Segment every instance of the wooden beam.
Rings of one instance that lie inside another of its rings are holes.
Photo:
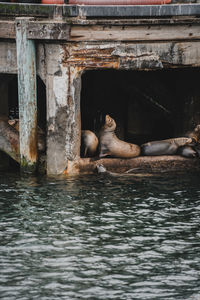
[[[150,41],[182,40],[200,40],[200,24],[198,20],[191,19],[184,22],[183,20],[164,20],[155,20],[136,20],[131,24],[121,21],[118,25],[115,20],[107,22],[97,25],[94,23],[85,23],[78,25],[73,25],[66,22],[62,22],[49,20],[39,21],[36,20],[28,22],[27,27],[27,39],[46,40],[85,41],[99,41],[103,40],[118,41]],[[11,39],[15,39],[16,35],[15,25],[15,21],[0,20],[0,38]],[[99,20],[94,21],[98,24]]]
[[[0,116],[0,151],[4,152],[14,160],[19,163],[20,162],[19,145],[19,135],[17,131],[12,127],[8,124],[8,120],[6,117]]]
[[[110,5],[63,5],[63,16],[67,16],[76,17],[78,16],[86,18],[96,18],[100,17],[107,18],[113,17],[112,18],[138,17],[142,18],[143,17],[154,17],[187,16],[200,16],[200,3],[193,3],[195,4],[190,3],[186,4],[182,3],[183,4],[177,3],[179,4],[153,5],[124,5],[126,6]]]
[[[166,172],[172,173],[174,172],[178,172],[199,171],[199,159],[195,158],[194,159],[182,157],[177,155],[172,155],[168,156],[167,155],[163,156],[141,156],[134,158],[130,159],[110,158],[99,159],[97,158],[82,158],[78,160],[71,163],[71,168],[74,173],[86,173],[88,174],[93,173],[97,173],[97,165],[103,165],[108,171],[115,172],[119,173],[119,175],[131,169],[134,169],[129,174],[134,177],[134,175],[140,177],[144,177],[146,173],[146,175],[160,174]],[[66,169],[66,175],[68,173]],[[101,174],[104,176],[107,174]]]
[[[73,68],[63,67],[62,65],[58,65],[58,62],[61,61],[61,52],[57,45],[55,45],[56,50],[53,53],[53,47],[51,54],[54,60],[56,59],[59,70],[53,74],[48,74],[46,79],[47,87],[47,175],[54,175],[63,174],[68,167],[70,162],[76,160],[80,155],[80,144],[81,124],[80,103],[81,81],[81,72],[80,68]],[[52,58],[46,63],[52,65]],[[56,56],[56,51],[58,52]],[[56,63],[54,67],[55,69]]]
[[[0,38],[13,39],[15,39],[16,36],[15,23],[14,21],[1,20],[0,23]]]
[[[18,88],[19,108],[20,130],[20,162],[22,170],[26,170],[31,172],[35,171],[38,157],[37,150],[37,106],[36,83],[36,59],[35,46],[34,41],[27,39],[27,25],[30,20],[29,18],[16,18],[16,38],[17,54],[18,76]]]
[[[161,41],[184,40],[200,40],[200,25],[196,24],[191,25],[169,25],[135,26],[102,26],[98,25],[88,26],[72,26],[69,41],[100,41],[104,40],[109,41]]]
[[[68,40],[70,31],[70,25],[65,22],[39,21],[38,21],[27,22],[27,39],[46,40]],[[0,20],[0,38],[9,39],[14,39],[16,38],[16,34],[15,21]]]
[[[30,39],[37,39],[64,40],[68,40],[69,37],[70,27],[69,25],[63,22],[57,22],[53,21],[55,22],[30,22],[28,25],[27,38]]]

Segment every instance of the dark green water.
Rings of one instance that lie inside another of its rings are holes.
[[[133,178],[115,178],[101,177],[97,175],[76,177],[68,179],[52,179],[27,176],[22,176],[18,174],[9,173],[0,175],[0,299],[9,300],[18,299],[22,300],[33,299],[42,300],[73,299],[137,299],[171,299],[175,300],[182,299],[200,300],[200,195],[199,174],[194,174],[159,177]]]

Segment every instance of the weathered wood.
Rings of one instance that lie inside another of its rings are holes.
[[[66,65],[76,66],[84,69],[107,68],[137,70],[137,69],[144,70],[161,69],[171,67],[183,67],[185,66],[196,67],[200,66],[200,42],[176,42],[148,43],[107,43],[81,43],[72,45],[67,43],[63,47],[66,54],[63,59],[63,64]]]
[[[92,19],[80,18],[66,19],[66,21],[69,25],[73,26],[74,25],[97,25],[112,26],[116,25],[120,26],[145,25],[180,25],[199,24],[200,20],[194,16],[173,16],[173,18],[168,17],[162,18],[164,17],[154,18],[153,16],[150,18],[145,17],[141,18],[125,18],[127,17],[121,18],[90,18]]]
[[[19,163],[20,162],[19,143],[19,135],[17,131],[11,126],[8,123],[6,118],[4,118],[0,117],[0,150],[7,154],[9,156],[13,159]]]
[[[8,157],[10,157],[18,163],[20,163],[20,155],[19,134],[19,130],[18,126],[19,124],[17,120],[8,120],[8,118],[4,116],[0,115],[0,166],[1,168],[2,163],[1,159],[3,159],[3,167],[8,166]],[[45,141],[45,137],[43,132],[39,127],[38,134],[38,149],[40,152],[38,169],[36,170],[40,173],[45,173],[46,169],[46,158],[44,153]],[[5,154],[7,155],[1,155],[2,154],[6,153]]]
[[[135,24],[118,26],[105,25],[85,25],[79,26],[75,25],[71,27],[70,25],[64,22],[40,21],[36,21],[28,23],[27,38],[30,39],[36,39],[43,40],[47,39],[54,40],[91,41],[98,41],[105,40],[118,41],[122,40],[131,41],[143,41],[141,40],[149,41],[153,40],[157,41],[161,40],[196,40],[200,39],[200,29],[199,31],[200,24],[190,22],[187,24],[176,25],[175,21],[169,25],[160,23],[157,21],[158,25],[152,24],[152,26],[150,20],[146,26],[142,25],[142,21]],[[0,20],[0,38],[4,38],[15,39],[16,32],[15,29],[15,25],[13,21],[8,21]]]
[[[16,49],[16,44],[11,41],[7,42],[8,41],[0,41],[0,73],[5,73],[10,74],[17,73],[17,66]]]
[[[35,16],[40,17],[52,17],[56,14],[57,6],[55,5],[50,5],[22,3],[1,3],[0,8],[0,15],[7,16],[26,16],[31,17]],[[62,13],[62,9],[61,7],[61,11]]]
[[[70,27],[68,24],[63,22],[64,23],[54,22],[56,21],[52,22],[31,22],[28,24],[28,28],[27,37],[30,39],[43,39],[64,40],[68,40],[69,37]]]
[[[29,21],[29,19],[23,18],[16,18],[16,34],[17,54],[18,76],[18,88],[19,108],[20,130],[20,162],[22,170],[35,171],[38,157],[37,150],[37,105],[36,82],[36,60],[35,45],[33,41],[27,39],[27,24]]]
[[[9,16],[25,16],[50,17],[56,16],[59,9],[60,16],[67,17],[76,17],[80,16],[89,17],[113,17],[117,18],[126,17],[150,17],[154,16],[158,17],[179,16],[200,16],[200,4],[198,3],[181,4],[161,5],[155,5],[117,6],[112,5],[110,6],[106,5],[106,6],[100,5],[102,6],[74,5],[45,5],[41,4],[5,3],[1,3],[0,8],[0,15]]]
[[[105,40],[114,41],[162,41],[187,40],[200,40],[200,25],[166,25],[158,26],[154,25],[150,26],[102,26],[74,26],[72,27],[69,40],[76,41],[101,41]]]
[[[43,130],[38,126],[37,127],[37,143],[38,151],[43,152],[44,152],[46,148],[45,139],[45,134]],[[8,124],[10,125],[17,130],[18,133],[19,131],[19,119],[10,119],[9,121],[8,119]]]
[[[80,115],[80,84],[81,80],[80,69],[66,67],[62,65],[63,53],[63,49],[57,45],[50,44],[45,47],[47,66],[47,76],[46,80],[47,88],[47,173],[55,175],[58,174],[62,174],[68,165],[68,161],[78,159],[80,152],[80,136],[81,132]]]
[[[51,21],[47,20],[49,21],[34,21],[27,22],[27,38],[30,39],[43,40],[47,39],[54,40],[66,40],[69,38],[70,26],[65,22]],[[16,38],[16,34],[15,21],[7,20],[0,20],[0,38],[9,39],[14,39]]]
[[[79,18],[71,19],[66,19],[65,21],[49,20],[37,20],[31,21],[28,25],[28,30],[27,35],[29,39],[42,39],[69,40],[70,28],[72,26],[76,26],[72,29],[75,31],[74,34],[77,34],[78,29],[77,24],[83,27],[83,34],[88,26],[94,26],[94,27],[102,25],[102,30],[104,30],[105,26],[113,31],[122,28],[124,35],[127,30],[131,26],[144,26],[139,29],[148,28],[148,32],[151,27],[156,25],[161,26],[171,25],[176,31],[177,25],[185,26],[188,28],[193,26],[198,27],[200,24],[200,20],[194,17],[176,17],[174,18],[169,18],[161,19],[163,18],[153,19],[123,19],[85,19]],[[16,35],[15,20],[8,20],[0,19],[0,38],[7,39],[15,39]],[[190,38],[193,39],[192,35]],[[104,34],[106,35],[106,31]]]
[[[113,17],[117,18],[132,17],[157,17],[180,16],[200,16],[200,6],[199,2],[194,4],[181,4],[159,5],[136,5],[128,6],[130,5],[125,6],[109,5],[104,6],[102,5],[95,5],[91,6],[87,5],[77,5],[77,10],[70,10],[70,16],[73,17],[82,16],[89,18],[90,17]],[[70,4],[69,6],[63,6],[63,15],[69,16],[69,8],[73,8]]]
[[[108,158],[101,159],[93,158],[83,158],[76,161],[71,164],[70,169],[71,173],[97,173],[96,166],[102,164],[109,171],[122,173],[135,168],[135,172],[133,169],[132,173],[142,173],[147,172],[151,174],[158,172],[162,173],[165,172],[181,172],[179,171],[185,172],[198,170],[199,172],[200,166],[200,160],[191,158],[192,159],[185,158],[177,155],[173,156],[149,156],[148,157],[142,156],[130,159]]]
[[[16,36],[15,23],[14,21],[10,21],[0,20],[0,38],[13,39],[15,39]]]

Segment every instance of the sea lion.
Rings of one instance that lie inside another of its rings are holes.
[[[115,121],[109,115],[105,115],[105,123],[103,127],[101,128],[100,133],[99,139],[100,147],[100,152],[99,157],[103,157],[108,156],[123,158],[131,158],[136,157],[140,155],[140,147],[137,145],[128,143],[118,139],[115,133],[116,125]]]
[[[37,127],[37,131],[38,147],[38,151],[43,152],[44,152],[46,147],[45,142],[45,135],[43,130],[38,126]],[[16,131],[19,132],[19,119],[9,119],[8,122],[8,124],[14,128],[15,128]]]
[[[178,154],[184,157],[191,158],[199,157],[200,151],[199,153],[200,147],[199,141],[200,137],[200,126],[199,124],[193,129],[195,130],[186,133],[186,137],[192,138],[192,140],[193,142],[189,145],[182,146],[178,148],[177,154]]]
[[[194,158],[198,156],[197,151],[196,152],[194,147],[193,149],[193,147],[188,145],[189,146],[183,146],[178,148],[177,154],[187,158]]]
[[[173,138],[164,140],[156,141],[149,142],[142,145],[141,146],[142,154],[145,155],[149,156],[166,155],[173,155],[177,153],[178,148],[183,146],[192,144],[193,140],[192,138],[186,137],[179,137],[177,138]]]
[[[200,158],[200,143],[198,143],[193,147],[196,152],[198,158],[199,156]]]
[[[118,173],[109,171],[102,165],[104,164],[99,164],[96,166],[98,174],[108,175],[112,177],[129,177],[127,178],[136,177],[143,177],[152,176],[152,174],[148,173],[131,173],[136,170],[140,168],[134,168],[127,171],[123,173]]]
[[[193,131],[190,131],[186,133],[186,137],[192,138],[194,142],[199,143],[200,137],[200,124],[196,125],[196,126]]]
[[[98,139],[97,137],[92,131],[88,130],[82,130],[81,133],[81,150],[83,157],[89,156],[90,157],[95,156],[95,155],[97,151],[98,143]]]

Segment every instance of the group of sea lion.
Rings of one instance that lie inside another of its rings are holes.
[[[99,152],[99,157],[101,158],[107,156],[125,158],[131,158],[139,156],[141,151],[138,145],[128,143],[121,140],[117,137],[115,133],[116,125],[115,121],[107,114],[105,118],[105,123],[101,129],[99,133],[99,140],[97,137],[92,131],[88,130],[82,130],[81,134],[82,138],[82,145],[84,156],[93,156]]]
[[[94,156],[98,154],[100,158],[107,156],[113,157],[124,158],[132,158],[136,157],[140,155],[150,156],[165,155],[174,155],[178,154],[188,158],[196,157],[200,157],[200,125],[197,125],[194,130],[188,133],[183,137],[172,138],[163,140],[149,142],[144,144],[140,146],[123,141],[118,138],[115,133],[116,125],[116,121],[107,114],[105,117],[105,123],[101,129],[99,133],[99,140],[97,137],[92,131],[88,130],[82,130],[82,146],[84,150],[84,157],[89,156]]]
[[[200,125],[196,126],[193,131],[189,132],[183,137],[172,138],[158,141],[153,141],[143,144],[140,146],[123,141],[118,138],[115,133],[116,128],[116,124],[115,120],[108,115],[105,115],[105,122],[101,129],[99,133],[99,139],[92,131],[88,130],[82,130],[81,135],[81,139],[82,157],[93,157],[98,155],[101,158],[108,156],[110,157],[127,158],[132,158],[137,157],[141,155],[149,156],[170,155],[175,155],[177,154],[189,158],[200,157]],[[45,149],[45,143],[44,132],[39,126],[37,129],[38,149],[42,153]],[[8,124],[18,132],[19,130],[19,119],[14,119],[12,120],[8,120]]]

